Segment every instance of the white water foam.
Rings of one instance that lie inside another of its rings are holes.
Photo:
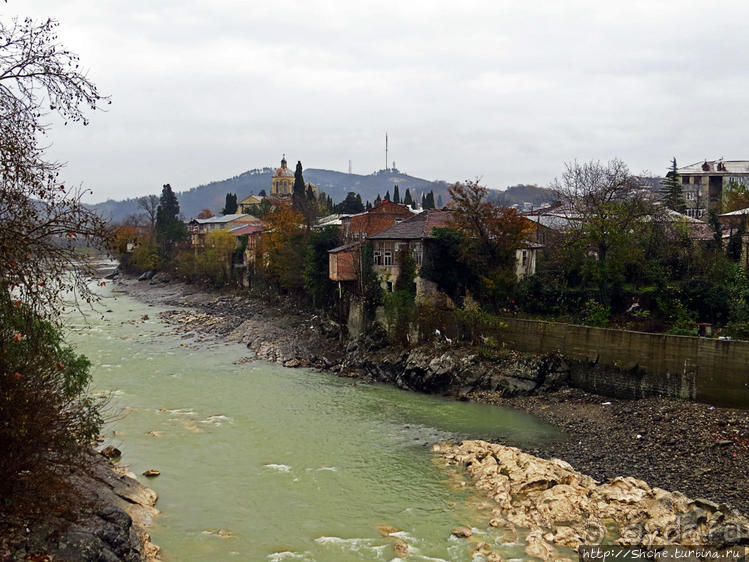
[[[267,469],[268,468],[282,472],[287,473],[291,471],[291,467],[289,465],[273,463],[268,463],[264,465]]]

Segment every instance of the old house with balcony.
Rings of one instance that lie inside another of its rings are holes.
[[[205,235],[210,232],[217,230],[224,230],[229,231],[250,224],[259,225],[263,223],[256,217],[246,214],[230,214],[201,219],[193,219],[187,223],[188,229],[193,247],[203,247]]]

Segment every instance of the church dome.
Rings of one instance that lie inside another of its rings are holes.
[[[294,173],[287,168],[287,162],[285,158],[285,154],[284,153],[281,163],[281,167],[275,170],[274,177],[294,177]]]

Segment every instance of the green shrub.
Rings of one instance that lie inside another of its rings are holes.
[[[88,359],[65,345],[58,329],[50,322],[40,318],[17,302],[12,302],[4,291],[0,299],[0,452],[0,495],[14,493],[21,489],[37,490],[44,489],[44,482],[61,468],[77,462],[98,436],[102,423],[101,409],[102,401],[86,394],[90,380]]]
[[[600,303],[593,299],[589,299],[585,304],[583,308],[583,312],[585,324],[594,327],[606,327],[609,325],[611,317],[611,308]]]

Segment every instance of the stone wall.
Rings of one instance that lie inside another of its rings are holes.
[[[658,394],[696,400],[724,406],[749,408],[749,341],[732,341],[598,328],[577,325],[510,318],[502,318],[507,325],[503,332],[503,340],[511,348],[526,352],[545,353],[561,352],[567,359],[578,362],[572,376],[575,386],[602,394],[626,397],[638,397]]]

